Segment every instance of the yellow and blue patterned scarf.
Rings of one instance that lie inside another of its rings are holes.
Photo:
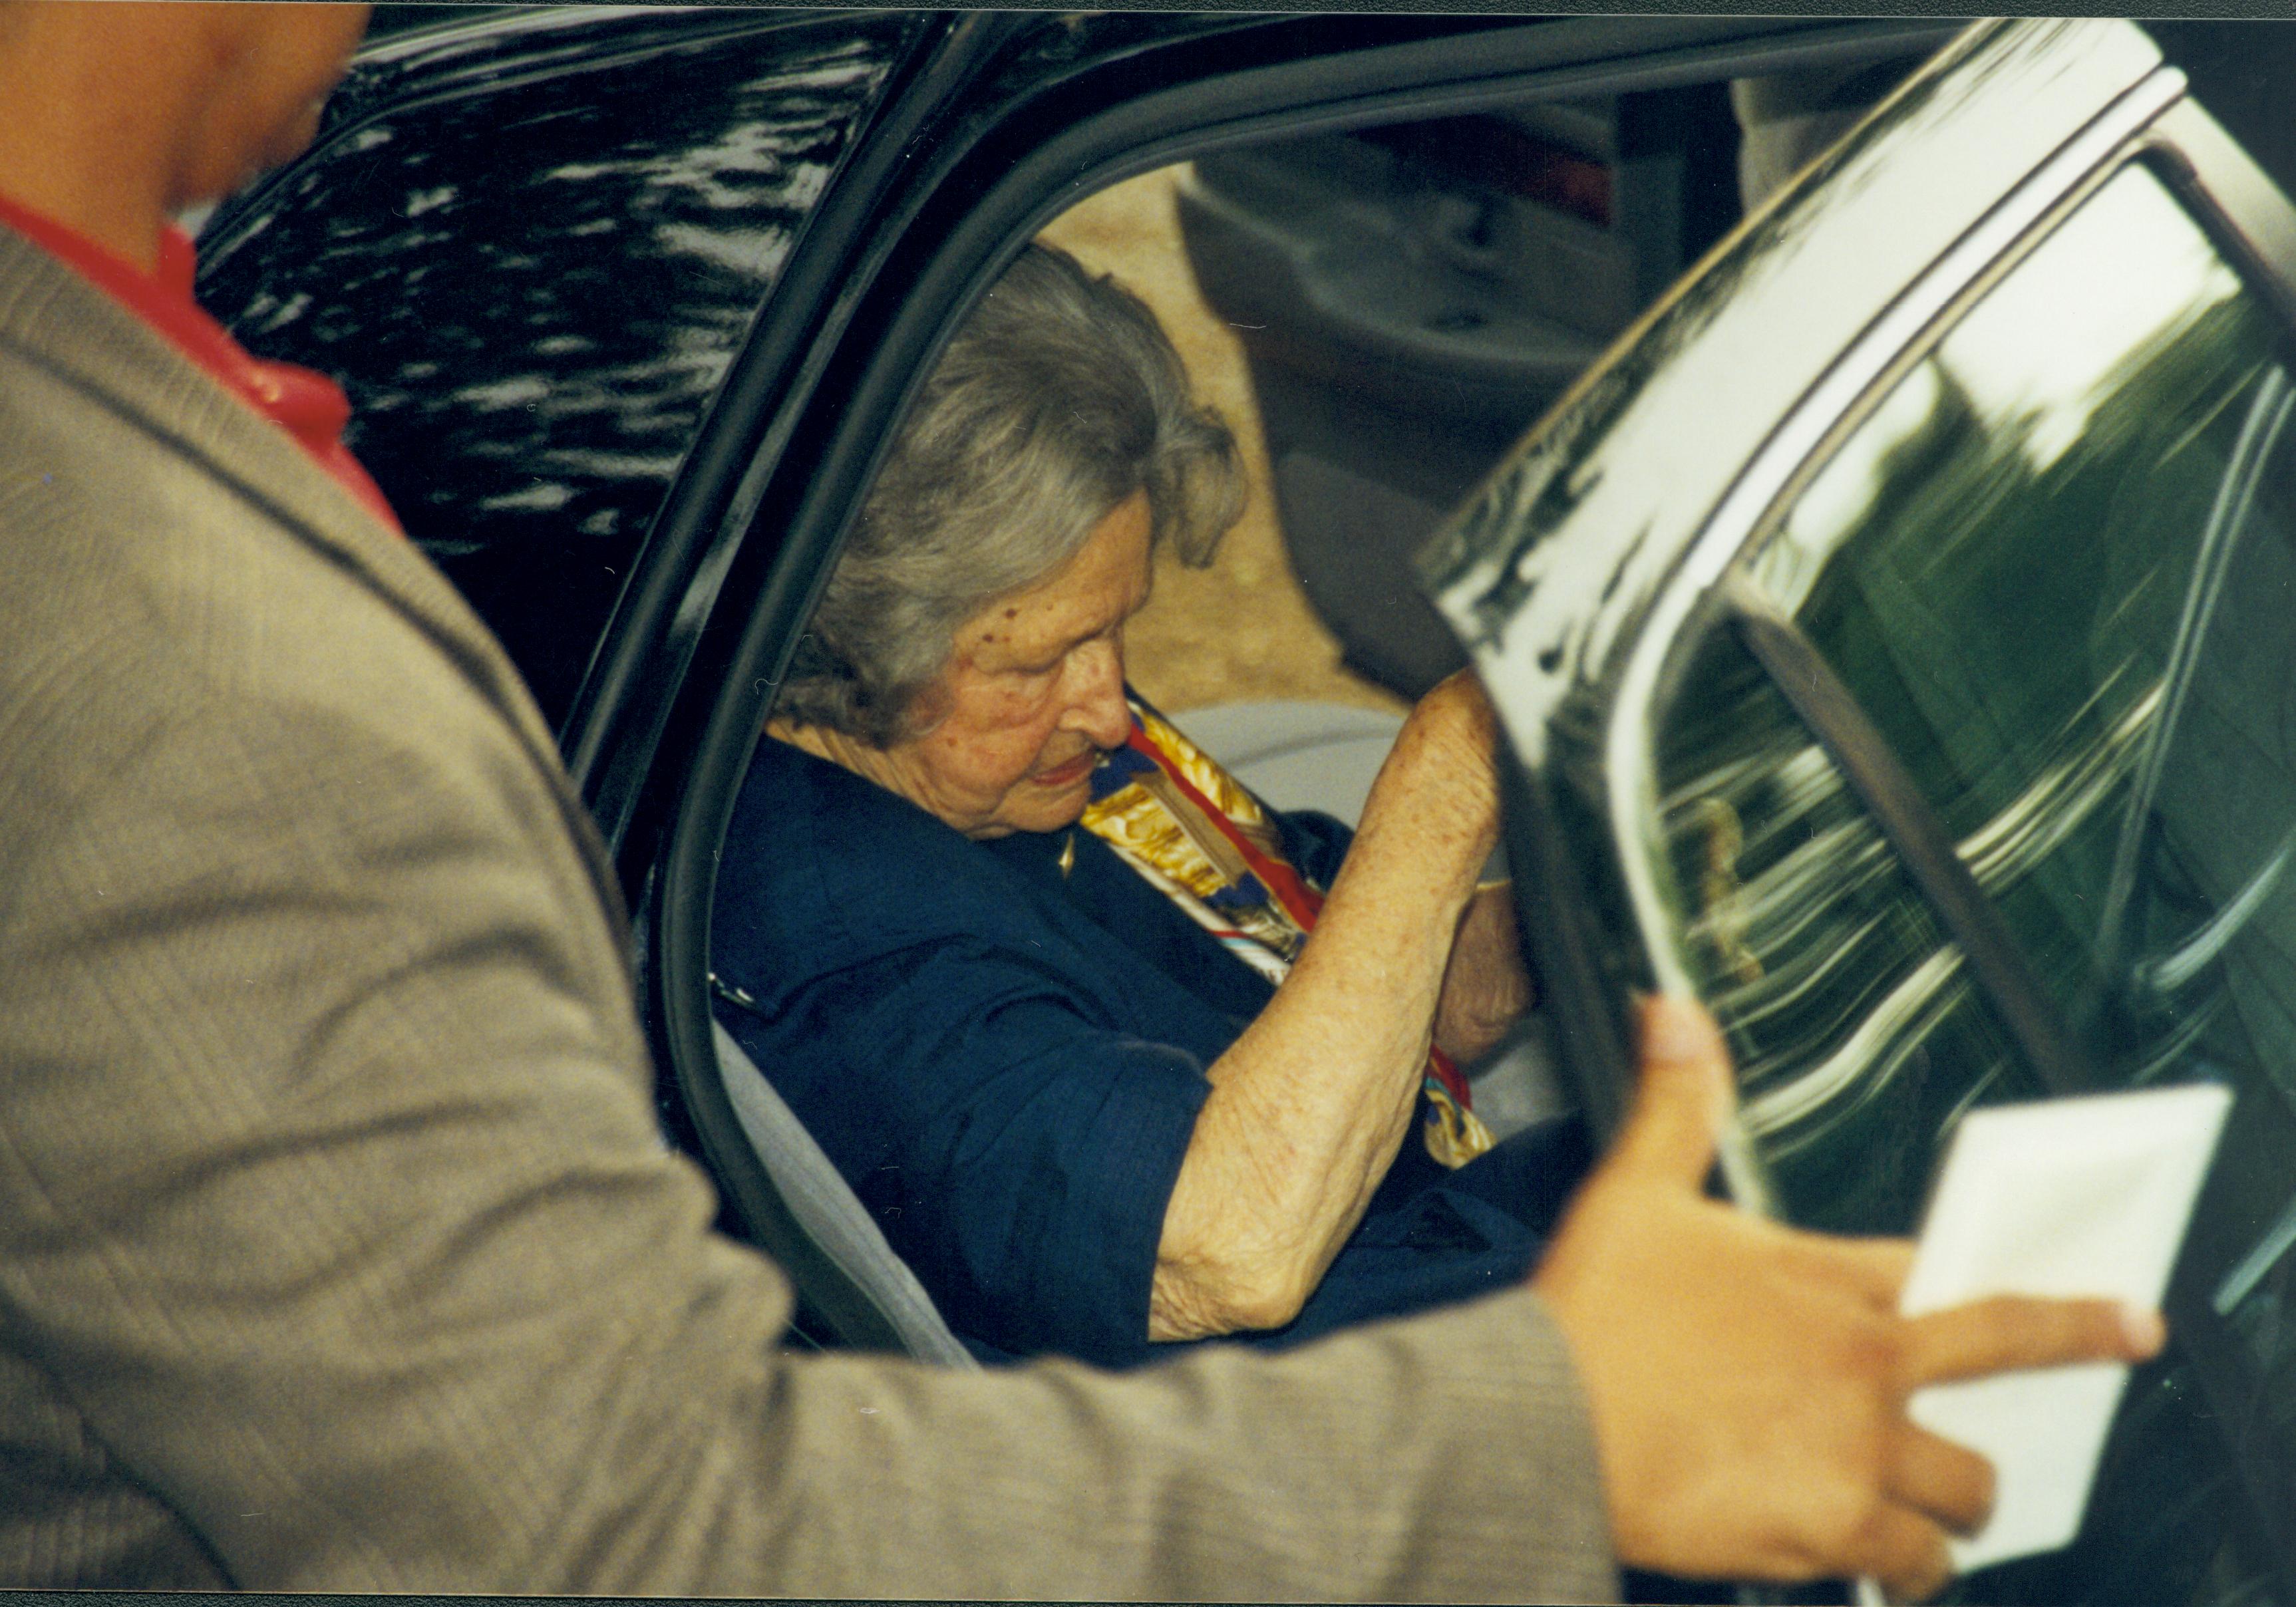
[[[1283,981],[1314,925],[1324,895],[1285,858],[1280,835],[1264,806],[1231,775],[1155,712],[1134,699],[1128,746],[1113,751],[1093,775],[1092,798],[1079,823],[1240,959],[1275,985]],[[1423,1131],[1430,1155],[1446,1167],[1459,1167],[1491,1148],[1492,1135],[1472,1113],[1466,1080],[1446,1054],[1431,1047],[1422,1086],[1428,1107]]]

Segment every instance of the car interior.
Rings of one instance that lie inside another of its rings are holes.
[[[1410,701],[1465,660],[1411,579],[1411,560],[1434,526],[1616,335],[1742,215],[1742,183],[1775,183],[1919,62],[1902,53],[1736,91],[1767,119],[1753,126],[1759,157],[1741,181],[1741,120],[1726,79],[1260,142],[1128,179],[1064,210],[1038,234],[1148,299],[1188,364],[1193,382],[1236,427],[1251,484],[1245,516],[1205,573],[1160,561],[1153,601],[1127,627],[1128,675],[1137,688],[1270,804],[1354,818]],[[912,1349],[950,1362],[964,1355],[909,1272],[721,1022],[714,1034],[728,1102],[782,1193]],[[1470,1072],[1478,1113],[1500,1136],[1572,1107],[1538,1017]]]

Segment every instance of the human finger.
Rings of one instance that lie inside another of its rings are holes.
[[[1885,1477],[1885,1493],[1901,1504],[1912,1507],[1954,1532],[1967,1534],[1980,1527],[1991,1512],[1996,1492],[1995,1469],[1984,1456],[1912,1423],[1903,1423],[1895,1437]]]
[[[2159,1313],[2104,1300],[2060,1300],[2005,1295],[1925,1315],[1911,1322],[1905,1353],[1905,1383],[1909,1390],[1929,1383],[2089,1361],[2140,1361],[2159,1352],[2166,1332]]]
[[[1712,1161],[1716,1130],[1731,1093],[1727,1052],[1718,1029],[1703,1008],[1692,1001],[1660,996],[1644,999],[1641,1009],[1639,1081],[1634,1107],[1614,1150],[1613,1163],[1629,1170],[1652,1174],[1694,1187],[1702,1181]]]
[[[1907,1506],[1890,1505],[1879,1507],[1867,1525],[1856,1571],[1878,1580],[1893,1601],[1918,1601],[1934,1595],[1950,1580],[1953,1571],[1943,1530],[1934,1522]]]

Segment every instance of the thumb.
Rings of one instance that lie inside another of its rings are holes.
[[[1697,1187],[1712,1164],[1716,1131],[1732,1093],[1727,1049],[1710,1015],[1695,1001],[1660,996],[1646,998],[1641,1006],[1639,1086],[1634,1107],[1614,1148],[1614,1165]]]

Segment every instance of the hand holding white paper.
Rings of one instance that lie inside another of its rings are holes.
[[[2227,1089],[2203,1085],[1985,1109],[1966,1117],[1953,1137],[1899,1306],[1912,1316],[1997,1294],[2112,1299],[2150,1308],[2159,1304],[2231,1099]],[[1926,1387],[1912,1396],[1908,1414],[1925,1428],[1986,1455],[1997,1472],[1994,1514],[1975,1536],[1950,1542],[1955,1566],[1962,1571],[2063,1546],[2078,1532],[2106,1433],[2128,1375],[2125,1365],[2090,1364]]]

